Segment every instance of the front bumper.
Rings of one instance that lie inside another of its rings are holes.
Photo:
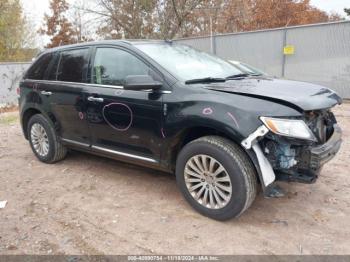
[[[326,143],[321,145],[313,146],[306,147],[302,149],[302,152],[298,160],[298,164],[290,169],[284,170],[278,170],[277,173],[276,179],[279,180],[291,182],[308,183],[314,183],[317,179],[323,165],[332,159],[336,155],[340,148],[342,141],[342,132],[340,127],[336,124],[333,124],[333,133]]]
[[[342,131],[340,127],[336,124],[333,127],[333,134],[325,144],[311,148],[310,151],[310,157],[309,161],[311,169],[316,170],[320,169],[323,165],[329,161],[336,155],[340,148],[342,141],[341,136],[342,138]]]
[[[250,149],[253,149],[254,155],[252,159],[256,166],[264,189],[271,185],[276,180],[281,180],[293,182],[310,183],[315,182],[323,165],[334,157],[340,148],[342,140],[342,132],[340,128],[337,124],[333,124],[333,133],[326,143],[320,145],[300,146],[297,155],[295,156],[297,164],[288,169],[281,169],[279,168],[275,169],[271,164],[264,153],[263,148],[259,145],[258,140],[259,137],[264,137],[268,132],[265,126],[260,126],[256,131],[249,135],[246,139],[242,141],[241,145],[249,151],[246,151],[252,155]]]

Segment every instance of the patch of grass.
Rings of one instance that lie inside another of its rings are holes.
[[[17,114],[12,114],[6,115],[8,114],[4,115],[6,114],[2,115],[0,115],[0,124],[4,124],[8,125],[13,124],[17,122],[19,117]]]
[[[13,105],[2,107],[0,104],[0,114],[8,112],[11,112],[18,111],[18,107],[17,105]]]

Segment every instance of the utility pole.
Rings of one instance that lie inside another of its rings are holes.
[[[209,17],[210,35],[210,50],[212,54],[216,54],[216,43],[214,34],[213,25],[213,18],[211,13],[209,13]],[[195,9],[201,10],[199,9],[206,10],[218,10],[221,8],[219,7],[200,7]]]
[[[283,31],[283,45],[282,50],[283,50],[287,43],[287,30],[288,30],[287,28],[291,20],[290,17],[286,24]],[[283,53],[282,64],[282,70],[281,74],[282,78],[285,77],[285,70],[286,58],[286,54]]]
[[[216,53],[216,50],[214,48],[214,43],[215,45],[214,40],[215,42],[213,35],[213,30],[212,19],[212,15],[210,15],[210,39],[211,53],[214,54]]]

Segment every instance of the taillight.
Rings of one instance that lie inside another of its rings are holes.
[[[20,87],[17,87],[16,91],[18,96],[20,96]]]

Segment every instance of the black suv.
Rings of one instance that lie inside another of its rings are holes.
[[[219,58],[184,45],[163,41],[103,41],[55,48],[42,53],[28,70],[20,84],[20,115],[24,134],[37,158],[46,163],[53,163],[64,158],[69,148],[88,152],[175,173],[178,185],[187,201],[199,212],[214,219],[223,220],[238,216],[250,206],[256,195],[259,182],[265,195],[270,197],[282,195],[283,191],[274,181],[280,180],[310,183],[315,181],[322,166],[336,154],[341,145],[341,131],[330,109],[341,102],[341,98],[334,92],[324,87],[307,83],[275,79],[262,75],[243,72],[231,64]]]

